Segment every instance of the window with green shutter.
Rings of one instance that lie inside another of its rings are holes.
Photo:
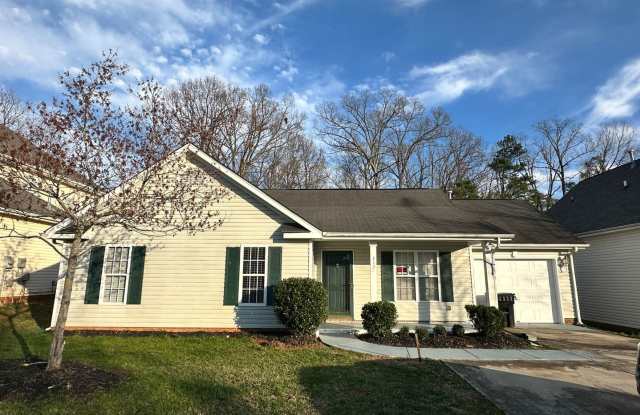
[[[99,302],[101,282],[105,249],[105,246],[96,246],[91,248],[89,264],[87,274],[84,303],[87,304],[98,304]]]
[[[223,305],[237,305],[238,303],[239,284],[240,272],[240,247],[227,247],[226,250],[225,266],[224,285]]]

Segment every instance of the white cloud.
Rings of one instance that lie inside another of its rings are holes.
[[[511,52],[496,54],[475,51],[436,65],[415,66],[409,71],[409,78],[417,82],[417,97],[426,102],[432,104],[444,103],[456,100],[466,93],[483,91],[498,87],[509,96],[517,96],[525,94],[531,90],[544,86],[546,79],[546,74],[540,65],[541,57],[535,53],[521,53]]]
[[[396,55],[394,52],[390,51],[386,51],[382,53],[381,56],[384,61],[388,63],[396,57]]]
[[[612,77],[599,87],[596,93],[591,99],[590,106],[591,110],[587,118],[587,124],[595,124],[606,120],[629,117],[633,116],[638,110],[640,103],[640,58],[636,58],[625,65]]]
[[[269,38],[262,34],[258,33],[256,33],[253,37],[254,41],[259,44],[261,45],[265,45],[269,43]]]
[[[426,4],[432,0],[393,0],[394,3],[399,6],[405,8],[415,8],[420,7]]]

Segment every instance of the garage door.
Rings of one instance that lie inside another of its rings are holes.
[[[527,323],[547,323],[560,322],[560,317],[556,305],[555,274],[553,268],[553,262],[549,260],[509,260],[496,260],[496,288],[498,293],[503,292],[515,293],[517,298],[514,309],[516,322]],[[483,293],[486,292],[484,280],[483,261],[475,261],[474,285],[477,303],[485,303]]]

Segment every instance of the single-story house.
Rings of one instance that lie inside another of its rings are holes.
[[[363,304],[381,299],[395,302],[401,322],[442,323],[467,322],[465,305],[479,303],[497,305],[497,292],[514,292],[517,296],[515,313],[518,323],[565,323],[580,318],[570,258],[576,250],[587,246],[548,217],[542,216],[522,201],[492,200],[452,200],[441,190],[408,189],[398,190],[260,190],[192,145],[187,145],[176,153],[209,171],[210,185],[226,187],[229,196],[214,206],[224,220],[218,229],[153,239],[114,228],[86,234],[86,251],[76,276],[66,327],[77,330],[168,330],[185,331],[281,327],[272,307],[272,286],[284,278],[312,278],[321,281],[328,290],[330,319],[359,321]],[[64,240],[64,222],[51,230],[52,239]]]
[[[580,182],[551,209],[552,216],[567,229],[573,232],[590,245],[589,250],[575,254],[576,277],[580,301],[585,321],[624,328],[640,329],[640,160],[633,161]]]

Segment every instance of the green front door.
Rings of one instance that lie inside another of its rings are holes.
[[[351,251],[323,251],[323,271],[322,273],[323,283],[328,292],[329,300],[329,314],[350,314],[351,306],[352,267],[353,261],[353,256]]]

